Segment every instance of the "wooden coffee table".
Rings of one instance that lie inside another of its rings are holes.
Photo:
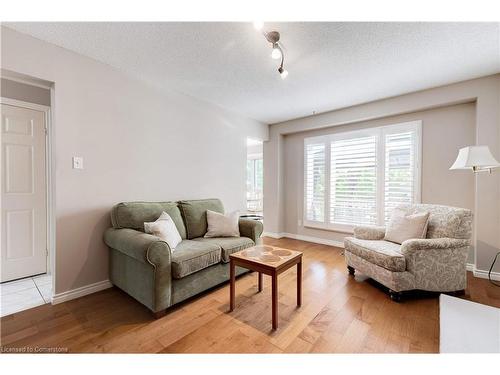
[[[256,246],[231,254],[230,255],[230,311],[234,311],[235,299],[235,267],[238,266],[254,271],[258,272],[258,291],[262,292],[262,273],[271,276],[272,282],[272,326],[273,330],[277,329],[278,323],[278,275],[297,264],[297,306],[301,307],[301,301],[302,287],[301,283],[302,273],[302,252],[275,247],[273,246],[264,245],[262,246]]]

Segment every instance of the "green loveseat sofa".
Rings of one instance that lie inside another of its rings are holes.
[[[162,316],[167,308],[210,288],[229,280],[229,254],[255,245],[262,234],[263,226],[261,222],[241,218],[239,222],[240,237],[214,238],[203,238],[207,230],[206,210],[224,213],[222,202],[216,198],[204,200],[188,200],[176,202],[128,202],[120,203],[113,207],[111,215],[112,227],[105,232],[104,240],[110,249],[110,279],[112,283],[146,306],[157,316]],[[167,243],[155,236],[144,233],[144,222],[155,221],[163,211],[167,212],[175,223],[183,240],[172,253]],[[249,270],[237,268],[237,276]]]

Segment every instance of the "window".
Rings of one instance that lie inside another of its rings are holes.
[[[328,229],[351,231],[355,225],[383,225],[389,218],[394,206],[405,203],[416,203],[420,201],[420,153],[421,121],[406,123],[305,139],[304,198],[304,225]]]
[[[414,181],[414,177],[416,173],[415,162],[416,153],[415,148],[416,138],[413,131],[409,131],[401,133],[385,134],[385,169],[384,174],[385,178],[384,185],[384,197],[385,207],[384,218],[387,223],[393,210],[398,204],[417,202],[413,198],[416,194],[416,187]]]
[[[319,222],[324,222],[325,212],[325,158],[325,143],[312,143],[307,145],[306,146],[306,184],[305,189],[306,193],[306,217],[308,221]]]
[[[257,158],[255,159],[247,159],[247,209],[252,212],[262,212],[263,188],[263,158]]]
[[[331,188],[330,203],[330,222],[340,224],[353,224],[357,223],[376,224],[377,220],[377,208],[376,204],[377,192],[377,139],[376,135],[362,136],[354,138],[331,140],[331,161],[330,184]]]
[[[246,186],[247,214],[262,215],[263,205],[263,142],[257,139],[247,138],[247,152],[246,175]]]

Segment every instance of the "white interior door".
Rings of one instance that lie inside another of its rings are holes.
[[[1,197],[1,282],[47,272],[47,233],[46,174],[45,151],[46,145],[45,136],[45,116],[44,112],[9,105],[1,104],[1,181],[2,188]]]

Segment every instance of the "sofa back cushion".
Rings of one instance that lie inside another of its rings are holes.
[[[177,203],[175,202],[122,202],[113,207],[111,215],[112,224],[114,228],[129,228],[137,230],[144,231],[144,222],[155,222],[164,211],[169,214],[176,226],[182,239],[186,239],[186,228],[183,221],[182,216]]]
[[[471,239],[472,233],[472,211],[468,209],[440,205],[428,204],[414,204],[412,205],[403,205],[396,207],[406,210],[407,214],[412,214],[424,212],[429,212],[429,218],[426,238],[446,238]]]
[[[183,216],[187,234],[187,238],[191,239],[204,236],[207,231],[207,222],[206,211],[209,210],[224,214],[224,210],[222,202],[218,199],[204,199],[202,200],[187,200],[179,201],[179,207]]]

